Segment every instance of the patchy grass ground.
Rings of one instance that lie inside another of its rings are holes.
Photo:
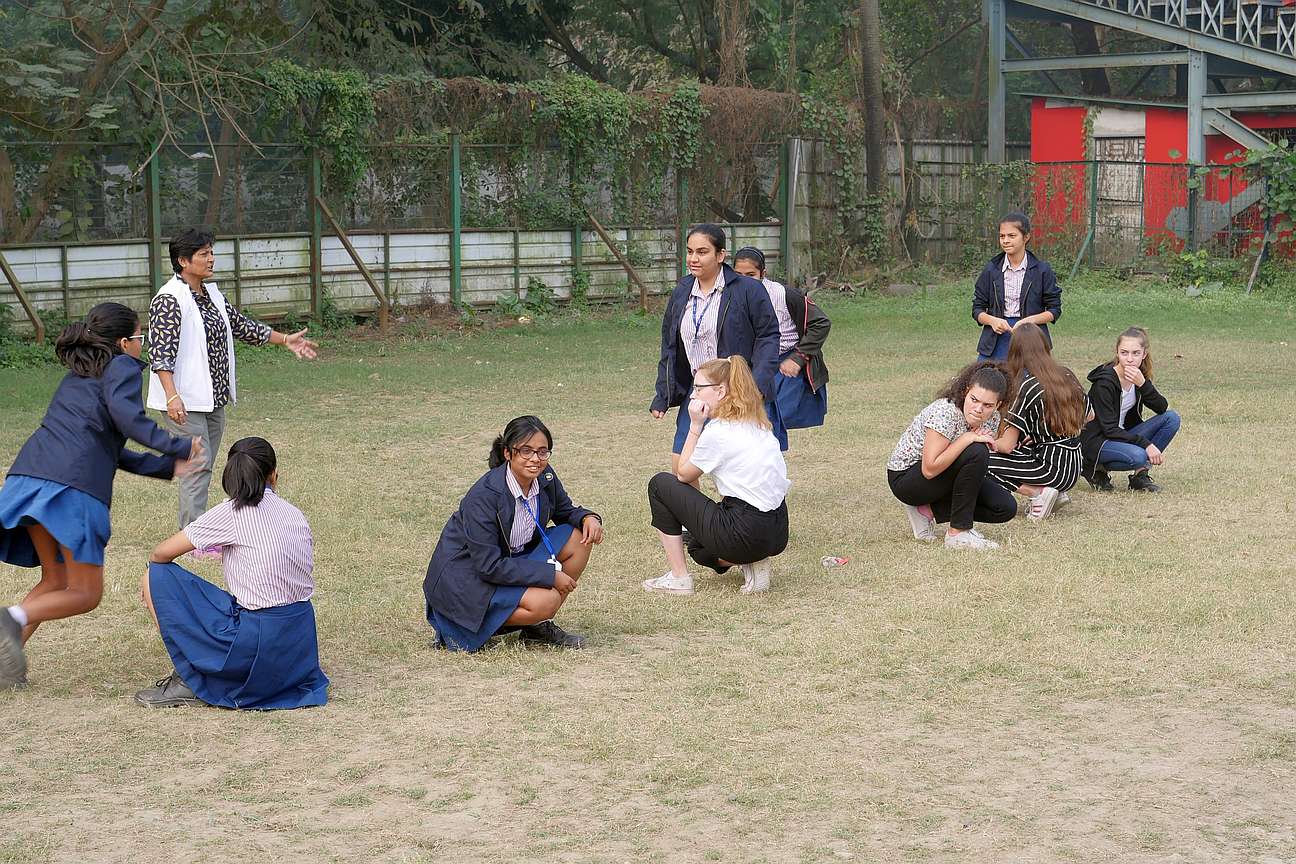
[[[986,532],[1007,545],[995,555],[957,555],[915,544],[885,485],[883,463],[905,423],[976,344],[964,285],[923,297],[824,301],[834,320],[830,425],[793,434],[792,540],[768,597],[740,597],[736,579],[704,578],[694,598],[646,596],[638,582],[665,569],[648,521],[644,483],[666,463],[672,426],[646,414],[656,367],[657,321],[632,318],[560,323],[396,344],[331,340],[315,365],[252,353],[239,371],[243,400],[232,414],[227,435],[263,434],[280,449],[282,493],[304,509],[315,529],[321,652],[334,689],[327,708],[265,715],[208,709],[149,712],[132,704],[131,693],[170,668],[135,592],[148,549],[172,529],[175,489],[150,480],[120,479],[103,605],[94,614],[45,626],[30,645],[31,687],[0,695],[0,861],[826,861],[1288,861],[1296,859],[1296,735],[1292,417],[1296,412],[1291,303],[1227,296],[1198,299],[1108,289],[1071,292],[1055,337],[1059,356],[1081,374],[1109,355],[1116,332],[1132,322],[1152,327],[1158,384],[1185,419],[1158,479],[1168,490],[1158,497],[1076,491],[1074,505],[1042,527],[1019,521]],[[512,415],[541,414],[557,434],[555,461],[575,499],[606,514],[608,537],[559,622],[593,641],[581,654],[502,647],[470,658],[433,651],[419,585],[442,522],[483,467],[488,442]],[[0,373],[0,465],[38,423],[59,372],[44,370]],[[33,575],[0,564],[0,601],[21,597]],[[851,555],[850,566],[825,572],[817,562],[826,553]]]

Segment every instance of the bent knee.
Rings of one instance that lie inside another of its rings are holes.
[[[1165,418],[1164,422],[1169,426],[1177,430],[1181,423],[1181,417],[1174,409],[1168,409],[1163,416]]]
[[[662,489],[672,484],[679,484],[680,482],[674,474],[667,472],[659,472],[650,478],[648,485],[648,491],[649,495],[659,495]]]

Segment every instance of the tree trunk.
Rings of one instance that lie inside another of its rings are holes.
[[[746,26],[749,0],[717,0],[716,8],[719,25],[719,72],[717,78],[718,86],[750,86],[746,66],[747,40]]]
[[[218,141],[212,144],[213,156],[206,209],[203,224],[209,230],[218,230],[222,199],[227,176],[230,169],[230,160],[227,155],[233,152],[232,144],[235,140],[235,128],[233,124],[219,117],[217,121],[221,126]]]
[[[1102,54],[1094,23],[1077,21],[1070,24],[1069,29],[1076,53],[1080,55]],[[1105,69],[1086,69],[1081,71],[1082,86],[1086,95],[1099,96],[1111,94],[1111,86]]]
[[[881,195],[886,185],[885,132],[885,116],[882,85],[882,56],[879,0],[861,0],[859,8],[859,19],[861,35],[861,73],[863,86],[866,158],[866,188],[870,196]]]

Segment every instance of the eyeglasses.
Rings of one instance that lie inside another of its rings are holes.
[[[143,331],[139,334],[128,337],[123,337],[129,341],[138,339],[142,343],[147,337],[147,331]]]
[[[719,383],[715,383],[705,384],[694,383],[693,388],[696,389],[703,389],[711,387],[718,387],[723,385]]]
[[[533,458],[543,461],[547,461],[551,457],[552,450],[547,448],[535,449],[528,446],[521,446],[512,451],[524,460],[529,460]]]

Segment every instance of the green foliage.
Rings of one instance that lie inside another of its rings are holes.
[[[999,218],[1010,209],[1021,209],[1029,199],[1029,184],[1035,176],[1035,166],[1025,160],[1000,164],[980,164],[964,166],[961,172],[962,194],[941,206],[938,218],[956,225],[956,238],[959,248],[959,263],[969,266],[984,259],[988,252],[997,248],[997,231]],[[1049,183],[1051,178],[1046,176],[1042,182]]]
[[[1266,216],[1283,218],[1296,224],[1296,152],[1285,138],[1276,144],[1265,150],[1248,150],[1239,166],[1221,170],[1221,174],[1226,177],[1231,170],[1241,170],[1252,182],[1264,182],[1265,193],[1261,203]]]
[[[18,333],[16,328],[13,309],[6,304],[0,303],[0,368],[24,369],[52,365],[58,362],[53,350],[53,342],[63,326],[52,316],[48,321],[43,314],[42,319],[46,324],[47,334],[45,343],[40,345]]]
[[[324,291],[321,300],[321,307],[319,315],[315,317],[313,327],[323,332],[334,333],[350,329],[355,326],[355,319],[353,315],[339,306],[333,296],[328,291]]]
[[[341,190],[350,190],[361,180],[369,165],[369,140],[375,117],[373,89],[370,80],[362,73],[353,70],[309,69],[285,60],[273,62],[261,77],[269,90],[268,109],[272,117],[285,118],[293,141],[306,149],[318,151],[324,158],[330,184]]]

